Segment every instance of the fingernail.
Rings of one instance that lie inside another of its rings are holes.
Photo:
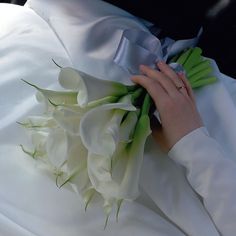
[[[129,78],[131,79],[129,80],[134,81],[134,78],[132,77]]]
[[[146,66],[145,65],[141,65],[140,64],[139,69],[142,75],[143,73],[144,75],[146,68]]]
[[[176,73],[180,76],[183,76],[184,74],[184,72],[182,71],[180,71]]]
[[[142,64],[138,67],[141,69],[141,70],[145,68],[146,66]]]
[[[160,65],[164,65],[166,63],[163,61],[158,61],[157,64]]]

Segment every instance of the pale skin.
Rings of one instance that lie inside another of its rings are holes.
[[[136,75],[131,78],[133,82],[138,84],[145,88],[152,98],[160,115],[161,125],[156,118],[152,120],[152,133],[154,138],[164,151],[168,151],[183,137],[192,131],[203,126],[203,124],[195,103],[193,92],[189,83],[184,74],[185,73],[177,73],[164,62],[157,62],[158,71],[147,66],[141,65],[140,68],[142,75]]]

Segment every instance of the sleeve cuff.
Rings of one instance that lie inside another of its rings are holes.
[[[211,139],[207,130],[205,127],[201,127],[194,130],[183,137],[174,145],[168,153],[168,156],[172,159],[178,162],[182,162],[185,157],[189,158],[195,151],[197,151],[200,146],[203,146],[201,145],[207,141],[205,140],[211,140]]]

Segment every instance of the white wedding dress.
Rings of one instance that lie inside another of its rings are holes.
[[[38,114],[42,111],[35,98],[35,90],[21,81],[21,78],[43,87],[56,87],[59,68],[52,62],[52,58],[60,65],[73,67],[102,79],[115,80],[130,84],[128,75],[112,61],[124,29],[133,28],[148,31],[143,21],[118,8],[99,0],[29,0],[24,7],[0,3],[0,236],[97,236],[101,235],[172,236],[190,235],[195,236],[236,235],[236,227],[231,223],[236,221],[236,197],[236,150],[236,81],[220,72],[213,62],[219,82],[195,91],[198,108],[211,138],[206,135],[203,128],[197,130],[180,140],[169,153],[170,158],[162,153],[150,137],[147,142],[140,183],[141,196],[135,201],[125,203],[121,208],[119,222],[115,222],[115,217],[111,215],[107,228],[103,230],[105,217],[101,206],[95,204],[90,206],[85,214],[80,196],[64,188],[58,189],[55,183],[36,165],[35,161],[23,153],[19,145],[28,143],[26,133],[16,122],[29,115]],[[201,162],[195,162],[197,157]],[[197,145],[192,145],[194,140]],[[187,173],[183,166],[187,167]]]

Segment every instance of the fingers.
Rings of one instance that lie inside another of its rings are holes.
[[[183,72],[179,72],[181,73],[178,73],[179,78],[181,79],[184,84],[185,88],[186,86],[186,91],[188,95],[195,104],[195,100],[194,96],[193,91],[190,84],[188,80]]]
[[[180,81],[180,79],[175,71],[167,64],[161,61],[157,63],[157,65],[161,72],[167,76],[167,77],[171,79],[174,84],[177,88],[183,86],[183,83],[181,79]]]
[[[188,90],[189,84],[187,84],[183,81],[184,80],[180,77],[184,76],[184,74],[179,75],[179,73],[177,73],[167,64],[163,62],[158,62],[158,64],[157,64],[161,72],[168,76],[168,78],[170,78],[181,94],[188,98],[189,95]],[[187,83],[188,83],[186,78],[185,78]]]
[[[160,116],[161,124],[155,120],[151,120],[151,125],[153,136],[160,145],[168,150],[179,140],[188,133],[197,128],[202,126],[202,122],[196,106],[192,89],[184,74],[185,73],[175,73],[169,66],[164,63],[158,63],[159,70],[155,70],[145,66],[141,66],[140,69],[144,75],[138,75],[131,78],[133,82],[137,83],[146,89],[154,101]]]
[[[171,97],[175,97],[178,93],[177,88],[176,90],[176,85],[169,79],[167,75],[157,70],[151,68],[147,66],[141,65],[140,68],[141,72],[148,77],[154,79],[152,80],[158,81],[163,88]]]
[[[164,99],[165,99],[169,96],[157,80],[151,78],[143,75],[137,75],[132,77],[131,78],[131,79],[133,82],[138,84],[145,88],[152,98],[158,109],[161,103],[162,104]]]
[[[162,109],[161,108],[169,98],[173,98],[176,100],[178,96],[183,96],[193,104],[195,103],[194,95],[191,86],[186,78],[184,73],[177,73],[164,62],[159,62],[158,65],[160,71],[151,68],[147,66],[141,65],[140,68],[141,72],[145,75],[137,75],[132,77],[133,82],[137,83],[146,89],[151,96],[155,103],[158,109]]]

